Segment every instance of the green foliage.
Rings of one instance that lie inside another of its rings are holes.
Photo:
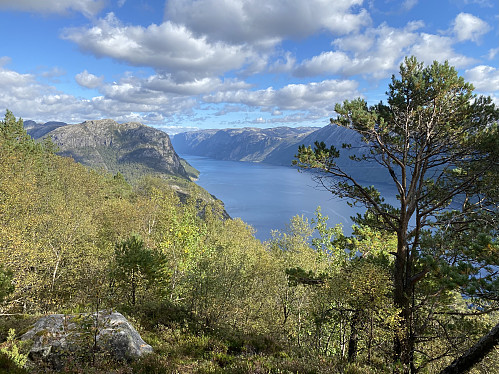
[[[160,253],[146,248],[142,239],[137,235],[132,235],[127,239],[116,245],[114,259],[111,265],[111,279],[116,282],[117,287],[125,292],[127,302],[132,306],[136,306],[137,294],[141,287],[149,287],[156,282],[160,280],[160,269],[164,261]]]
[[[351,236],[344,235],[341,226],[328,227],[328,218],[318,210],[313,220],[296,215],[283,232],[274,232],[271,241],[262,243],[254,238],[252,228],[240,220],[227,219],[220,204],[183,180],[174,191],[171,180],[149,175],[130,185],[120,173],[113,175],[89,170],[71,160],[54,155],[52,146],[33,142],[22,130],[22,123],[9,112],[1,124],[0,155],[0,296],[4,298],[1,313],[95,312],[110,306],[128,314],[156,352],[133,363],[117,363],[95,350],[95,333],[103,327],[91,319],[81,320],[80,350],[67,360],[63,372],[171,373],[178,372],[252,373],[257,372],[352,373],[385,372],[393,370],[393,341],[404,336],[402,308],[395,301],[395,268],[400,237],[391,227],[403,209],[390,207],[374,187],[339,183],[340,193],[367,204],[368,212],[358,217]],[[443,194],[451,183],[458,184],[475,172],[466,212],[438,209],[418,232],[406,239],[416,250],[409,268],[417,278],[412,295],[414,302],[413,333],[423,340],[417,342],[414,363],[423,370],[434,372],[466,349],[492,326],[497,315],[485,313],[497,307],[497,283],[493,265],[497,263],[497,238],[494,231],[492,202],[497,201],[497,173],[493,167],[478,175],[489,159],[480,159],[474,172],[465,162],[457,162],[441,182],[424,181],[420,198],[426,203]],[[485,136],[478,130],[459,139],[490,153],[496,152],[495,126],[488,127]],[[365,124],[358,126],[369,145],[370,132],[389,117],[379,106],[375,121],[362,111],[367,107],[355,102],[350,105]],[[338,151],[321,145],[318,151],[302,149],[304,160],[333,167]],[[5,340],[11,327],[23,333],[30,323],[0,316],[0,338]],[[18,369],[6,354],[1,354],[0,363],[13,372]],[[487,101],[482,102],[480,117],[485,118],[495,115]],[[474,196],[485,191],[482,211],[472,207]],[[390,130],[394,139],[394,147],[402,144],[395,129]],[[491,357],[483,364],[493,368],[498,358]],[[179,196],[178,189],[187,193]]]
[[[12,282],[13,276],[13,275],[12,271],[11,271],[4,269],[4,267],[0,265],[0,303],[10,294],[14,291],[14,286]]]
[[[455,291],[474,297],[486,313],[497,308],[497,257],[498,189],[497,149],[499,111],[489,98],[474,96],[472,85],[464,81],[448,63],[425,66],[410,56],[400,67],[399,78],[393,76],[389,86],[387,103],[370,106],[362,98],[335,105],[338,118],[330,121],[352,130],[352,137],[359,136],[364,143],[359,154],[350,158],[360,163],[370,163],[383,168],[391,178],[390,182],[397,195],[396,205],[387,204],[375,186],[365,186],[336,162],[341,152],[318,141],[314,147],[299,147],[296,164],[302,168],[315,170],[323,185],[333,194],[365,207],[366,213],[353,218],[363,232],[354,232],[362,238],[352,240],[350,245],[361,246],[374,234],[383,236],[395,244],[390,250],[381,242],[367,252],[363,248],[358,250],[377,258],[377,264],[385,263],[389,267],[393,284],[391,295],[394,306],[400,310],[399,333],[394,337],[393,356],[401,362],[403,373],[415,372],[418,358],[418,342],[435,339],[430,329],[428,319],[446,323],[433,314],[436,309],[452,310],[453,306],[446,296]],[[443,356],[433,355],[435,360]]]
[[[180,159],[182,165],[186,171],[188,175],[192,180],[197,180],[195,179],[199,178],[200,172],[191,165],[184,159]]]
[[[9,329],[7,340],[0,349],[1,353],[9,358],[11,362],[15,365],[16,368],[21,369],[25,367],[27,361],[28,355],[27,353],[22,353],[23,349],[20,345],[16,338],[15,329]]]

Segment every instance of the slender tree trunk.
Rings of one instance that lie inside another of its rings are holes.
[[[396,372],[407,374],[411,372],[414,346],[414,339],[411,333],[412,313],[411,301],[412,289],[408,282],[410,266],[409,259],[409,249],[407,243],[407,234],[406,225],[401,224],[402,228],[398,233],[398,246],[394,269],[394,303],[400,310],[400,330],[396,335],[394,341],[394,363],[400,363],[402,367],[396,369]]]
[[[478,363],[490,353],[499,343],[499,322],[488,334],[483,337],[461,356],[455,360],[448,366],[441,371],[440,374],[457,374],[466,372]]]
[[[351,362],[355,362],[357,356],[358,340],[359,339],[357,327],[359,322],[359,311],[355,311],[352,317],[352,319],[350,325],[350,333],[348,347],[348,361]]]
[[[136,278],[135,272],[136,271],[132,270],[131,279],[131,300],[132,306],[135,306],[136,300],[136,283],[135,276]]]

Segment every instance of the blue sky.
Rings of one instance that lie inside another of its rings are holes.
[[[138,121],[174,133],[190,129],[241,127],[324,126],[334,114],[334,104],[361,96],[371,103],[384,100],[390,76],[397,73],[404,56],[413,55],[425,63],[448,60],[465,79],[473,83],[478,94],[490,95],[499,105],[499,3],[495,0],[204,0],[147,1],[143,0],[0,0],[0,111],[11,110],[16,116],[41,122],[53,120],[75,123],[90,119],[111,118],[119,122]]]

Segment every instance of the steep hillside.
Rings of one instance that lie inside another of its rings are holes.
[[[316,131],[311,132],[305,136],[293,141],[283,144],[275,149],[267,155],[263,162],[277,165],[290,166],[294,157],[297,154],[299,145],[312,146],[317,141],[323,141],[328,145],[333,145],[339,149],[343,143],[354,143],[354,145],[361,146],[360,139],[353,132],[341,127],[333,125],[328,125],[322,128],[312,128]],[[345,157],[344,163],[348,164],[349,159]],[[346,155],[350,155],[351,152],[342,151]]]
[[[178,134],[174,136],[172,141],[177,152],[223,160],[260,162],[290,167],[300,145],[312,146],[317,141],[324,141],[328,146],[333,145],[340,150],[341,157],[337,162],[346,169],[354,176],[360,180],[366,180],[374,182],[385,182],[389,176],[385,170],[376,164],[359,163],[351,160],[349,156],[362,154],[364,145],[357,133],[336,125],[330,124],[322,128],[314,128],[310,127],[296,128],[281,127],[270,129],[259,129],[253,128],[214,130],[203,130]],[[351,144],[351,149],[342,149],[342,144]]]
[[[180,153],[210,157],[215,159],[228,160],[258,162],[265,161],[270,154],[280,149],[286,148],[297,143],[306,136],[319,128],[304,127],[298,128],[279,127],[275,128],[264,129],[254,128],[233,129],[213,130],[203,130],[178,134],[173,137],[172,142],[176,150]],[[274,159],[278,160],[279,156],[275,155]],[[285,159],[279,161],[285,164]]]
[[[390,176],[386,169],[375,163],[358,162],[351,159],[350,156],[359,156],[367,151],[365,144],[361,139],[360,135],[352,130],[334,124],[330,124],[310,134],[299,142],[291,147],[292,149],[282,150],[289,155],[293,152],[293,158],[297,151],[299,145],[303,144],[307,146],[312,146],[316,141],[323,142],[328,146],[334,145],[340,152],[340,157],[337,161],[338,165],[342,166],[346,170],[354,177],[359,180],[377,183],[383,183],[390,180]],[[349,144],[352,148],[345,149],[341,148],[343,144]]]
[[[60,148],[60,155],[73,157],[77,162],[94,167],[102,168],[113,173],[119,172],[131,179],[145,173],[153,173],[166,174],[188,179],[188,175],[172,145],[167,134],[159,130],[137,123],[129,123],[119,124],[111,119],[87,121],[80,124],[63,126],[49,132],[45,135],[52,137],[53,142]]]

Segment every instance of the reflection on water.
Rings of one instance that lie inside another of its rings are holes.
[[[247,162],[223,161],[188,155],[180,155],[202,173],[196,183],[224,202],[226,210],[233,218],[238,217],[256,229],[256,237],[261,240],[267,240],[271,237],[270,232],[274,229],[283,230],[292,217],[298,214],[312,219],[317,206],[321,206],[322,214],[329,216],[330,227],[342,222],[346,233],[351,232],[351,221],[349,217],[363,210],[350,208],[345,201],[335,198],[328,192],[317,188],[309,173],[300,173],[294,168]]]

